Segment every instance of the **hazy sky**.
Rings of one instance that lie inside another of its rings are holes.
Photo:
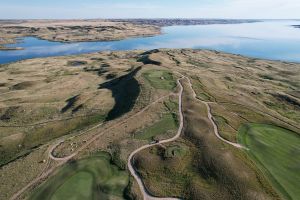
[[[5,19],[12,18],[16,19],[37,18],[168,18],[166,17],[174,18],[178,17],[183,18],[255,18],[289,18],[300,19],[300,0],[0,0],[0,18]]]

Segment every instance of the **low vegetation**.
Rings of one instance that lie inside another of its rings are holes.
[[[76,135],[78,132],[83,131],[94,125],[121,115],[132,109],[139,94],[139,85],[137,81],[133,76],[136,71],[133,66],[134,59],[126,60],[121,67],[115,67],[113,60],[118,60],[118,56],[111,58],[109,64],[107,62],[108,55],[104,56],[92,55],[88,56],[84,55],[79,58],[76,56],[71,56],[64,58],[53,59],[49,58],[32,60],[23,61],[20,68],[20,63],[15,63],[1,66],[1,92],[9,94],[0,96],[1,103],[0,110],[0,166],[3,166],[18,159],[29,154],[40,146],[62,136],[69,135]],[[114,73],[116,77],[112,80],[107,82],[106,76]],[[99,67],[105,66],[106,72],[99,76]],[[99,84],[104,87],[99,89]],[[96,70],[85,70],[88,68]],[[129,71],[124,73],[121,71]],[[116,101],[114,105],[114,97]],[[112,82],[116,84],[109,84]]]
[[[104,122],[106,116],[100,113],[95,115],[80,117],[72,119],[53,122],[50,122],[45,125],[43,124],[30,127],[27,127],[23,134],[19,133],[6,137],[2,138],[0,141],[1,148],[0,149],[0,166],[4,165],[15,160],[16,159],[26,155],[36,148],[45,143],[52,140],[74,132],[79,131],[96,123]]]
[[[181,144],[177,144],[175,145],[171,145],[166,148],[163,156],[165,157],[163,158],[170,158],[181,157],[185,156],[188,152],[188,147],[185,145]]]
[[[139,173],[145,182],[148,190],[153,194],[163,197],[178,197],[182,198],[185,191],[189,188],[190,182],[197,180],[197,175],[193,167],[191,167],[194,154],[188,146],[184,143],[180,142],[175,142],[177,143],[172,143],[162,147],[162,146],[153,147],[149,149],[145,150],[138,155],[135,160],[135,165]]]
[[[214,99],[205,89],[204,85],[201,82],[198,77],[193,77],[192,79],[193,89],[195,90],[197,97],[201,100],[206,101],[210,102],[208,101],[213,101]]]
[[[174,148],[175,143],[167,147],[156,147],[149,150],[145,150],[138,155],[135,161],[135,165],[143,178],[149,191],[153,194],[159,196],[173,196],[186,199],[197,199],[200,197],[203,199],[253,199],[255,195],[261,196],[263,198],[270,198],[269,194],[260,188],[268,188],[269,192],[272,191],[263,177],[260,177],[258,171],[254,170],[242,159],[236,157],[237,152],[232,150],[216,138],[212,132],[212,125],[208,122],[205,106],[197,101],[190,98],[192,94],[187,83],[184,83],[185,89],[183,96],[183,108],[185,119],[184,130],[183,135],[181,140],[188,151],[182,150],[176,151],[181,152],[178,156],[165,157],[165,155],[170,155],[168,148]],[[174,149],[170,151],[177,155]],[[253,195],[251,191],[255,191]]]
[[[70,61],[69,62],[68,60],[67,65],[75,67],[78,66],[86,65],[87,63],[87,61],[73,60]]]
[[[42,199],[46,198],[72,198],[71,190],[82,199],[93,197],[95,194],[104,198],[117,199],[124,198],[123,191],[130,200],[141,197],[136,183],[133,179],[127,188],[128,175],[125,171],[129,154],[142,145],[154,139],[159,140],[173,137],[178,127],[178,111],[176,79],[182,74],[190,78],[198,99],[208,102],[215,122],[222,137],[232,142],[241,142],[238,131],[243,124],[247,124],[251,133],[244,134],[245,141],[244,145],[250,148],[249,152],[237,149],[219,140],[215,135],[204,104],[194,98],[187,80],[181,80],[184,87],[183,102],[184,129],[179,139],[174,142],[160,145],[140,152],[134,159],[136,167],[151,194],[161,197],[177,197],[184,199],[280,199],[279,193],[289,199],[299,195],[292,185],[297,186],[298,176],[297,172],[299,123],[299,84],[300,64],[246,58],[241,56],[212,51],[186,49],[156,50],[147,51],[104,52],[91,54],[50,58],[32,59],[0,66],[0,151],[1,159],[0,175],[1,186],[0,199],[7,199],[24,187],[44,171],[55,169],[59,162],[50,161],[47,150],[57,143],[56,137],[65,140],[52,151],[54,156],[62,157],[77,153],[73,161],[49,176],[48,180],[34,191],[33,197]],[[110,152],[112,158],[103,155],[92,157],[99,149]],[[20,198],[27,198],[31,191],[31,187]],[[266,137],[270,131],[274,133],[274,137]],[[275,180],[285,187],[277,187]],[[97,127],[87,132],[90,127]],[[26,174],[26,178],[20,174]]]
[[[300,136],[289,130],[276,126],[264,124],[248,124],[241,127],[239,131],[239,141],[246,146],[250,150],[246,152],[255,160],[257,165],[267,174],[275,187],[283,194],[284,198],[291,199],[297,199],[300,195],[298,184],[300,181],[299,165],[300,157]]]

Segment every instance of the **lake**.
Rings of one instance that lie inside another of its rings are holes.
[[[284,20],[270,20],[262,22],[238,24],[208,25],[180,26],[164,27],[162,35],[152,37],[127,39],[119,41],[97,42],[87,42],[65,43],[42,40],[32,37],[21,38],[21,43],[6,46],[13,47],[21,47],[25,50],[4,51],[0,51],[0,64],[32,58],[55,56],[70,55],[86,53],[109,50],[126,50],[143,49],[145,50],[159,48],[184,48],[207,49],[215,50],[258,58],[296,62],[300,62],[300,28],[295,28],[290,25],[300,24],[300,21]]]

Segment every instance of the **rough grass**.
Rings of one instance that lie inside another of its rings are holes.
[[[218,115],[213,115],[213,118],[218,128],[218,130],[222,137],[226,139],[227,140],[236,142],[236,132],[229,124],[228,120],[222,116]]]
[[[80,66],[88,64],[87,63],[87,61],[73,60],[71,60],[67,62],[67,65],[70,66]]]
[[[147,188],[152,194],[157,195],[163,197],[179,197],[181,198],[188,186],[191,181],[197,179],[197,177],[190,169],[191,162],[193,154],[185,144],[176,142],[166,146],[165,148],[159,147],[154,147],[150,149],[145,150],[136,157],[135,162],[138,172],[142,177],[146,184]],[[185,152],[183,154],[174,156],[172,152],[173,150]]]
[[[27,132],[21,140],[16,140],[16,139],[8,141],[10,145],[9,147],[5,146],[0,146],[0,166],[4,165],[12,161],[29,153],[37,147],[46,142],[65,135],[81,130],[94,124],[99,123],[105,120],[106,115],[101,113],[81,118],[76,118],[68,120],[48,123],[47,125],[41,125],[29,128],[28,128]],[[0,140],[1,145],[2,140]]]
[[[206,101],[215,101],[211,104],[213,115],[224,117],[217,120],[222,136],[235,142],[237,130],[241,124],[250,122],[278,124],[299,133],[299,111],[295,102],[291,96],[299,99],[299,64],[268,61],[255,59],[255,61],[240,56],[211,51],[182,49],[174,50],[160,50],[147,52],[147,56],[139,62],[141,51],[119,52],[109,52],[53,58],[33,59],[1,66],[0,71],[0,79],[1,91],[5,92],[1,97],[0,121],[2,125],[26,124],[58,118],[70,117],[73,112],[81,116],[99,109],[106,111],[112,108],[115,100],[111,97],[121,92],[123,96],[119,96],[119,105],[126,105],[125,95],[132,97],[124,88],[117,86],[121,89],[113,91],[108,87],[101,89],[97,86],[105,81],[112,84],[117,78],[129,73],[140,66],[147,70],[173,72],[178,72],[194,78],[192,82],[199,98]],[[233,148],[221,142],[214,136],[210,122],[207,118],[206,107],[193,99],[191,95],[184,93],[185,127],[182,140],[188,145],[188,154],[168,158],[161,150],[151,154],[156,156],[142,155],[143,159],[150,159],[142,165],[143,169],[148,170],[148,179],[144,178],[146,185],[155,195],[184,197],[190,199],[276,199],[278,196],[264,176],[245,152]],[[93,152],[100,148],[104,148],[112,142],[118,142],[124,163],[119,162],[119,166],[126,165],[127,153],[135,148],[136,141],[131,139],[132,133],[144,127],[148,127],[158,115],[152,113],[161,109],[153,106],[153,110],[143,114],[138,123],[132,122],[125,124],[106,134],[86,150]],[[29,161],[24,165],[21,158],[0,169],[7,169],[8,173],[1,173],[2,181],[5,189],[2,195],[8,198],[38,175],[41,171],[32,172],[30,178],[26,172],[36,168],[45,157],[37,158],[31,156],[41,148],[29,149],[32,153],[25,157]],[[5,137],[4,144],[14,148],[23,142],[7,143],[8,140],[21,141],[26,136],[27,147],[33,147],[37,144],[48,142],[53,137],[59,137],[69,133],[65,128],[69,126],[61,123],[48,127],[38,127],[33,131],[26,128],[1,128],[0,137]],[[141,92],[135,106],[141,108],[147,105],[154,99],[170,92],[169,90],[156,89],[151,82],[142,75],[138,75]],[[67,104],[65,100],[77,94],[81,96],[73,106],[64,113],[58,112]],[[71,67],[66,64],[68,60],[88,61],[87,65],[80,67]],[[89,137],[85,133],[73,139],[78,143]],[[160,87],[166,79],[156,76],[156,87]],[[23,84],[17,86],[16,90],[11,90],[16,84],[23,83],[29,81],[35,81],[33,85]],[[128,89],[137,84],[133,78],[131,84],[123,83]],[[273,80],[262,79],[262,73],[271,76]],[[35,111],[42,106],[51,110],[39,112]],[[167,153],[175,156],[178,152],[176,148]],[[186,61],[191,59],[197,62],[194,67]],[[114,160],[119,160],[117,149],[113,154]],[[107,80],[112,73],[116,73],[117,77]],[[69,127],[73,127],[79,121],[73,121]],[[42,131],[42,136],[38,136],[35,131]],[[120,111],[123,107],[115,107],[115,111]],[[285,96],[273,96],[278,93]],[[263,102],[274,103],[269,105]],[[225,118],[229,124],[224,123]],[[83,103],[83,109],[79,108]],[[39,142],[35,143],[36,138]]]
[[[268,101],[264,101],[263,103],[269,108],[275,110],[283,116],[285,116],[297,122],[300,122],[300,107],[299,100],[290,96],[291,95],[281,94],[272,94],[272,95]]]
[[[178,157],[185,156],[187,154],[188,148],[187,146],[183,145],[171,145],[173,146],[168,146],[165,151],[164,156],[165,158],[169,158]]]
[[[144,73],[143,72],[143,76],[148,80],[152,87],[156,88],[154,89],[172,90],[176,87],[176,82],[173,76],[170,72],[162,70],[150,70]]]
[[[250,149],[248,152],[251,157],[255,160],[258,165],[264,169],[272,182],[277,189],[282,193],[285,198],[292,199],[297,199],[300,195],[299,185],[300,181],[300,175],[299,171],[300,161],[300,138],[297,134],[286,129],[271,125],[263,124],[249,124],[242,127],[239,131],[239,141],[245,145],[246,147]]]
[[[193,85],[193,89],[194,89],[198,98],[204,101],[214,101],[214,99],[206,90],[204,86],[199,79],[200,78],[195,77],[194,76],[192,80],[191,80]]]
[[[187,61],[187,63],[193,65],[197,67],[205,68],[209,68],[212,66],[208,65],[210,64],[204,63],[194,59],[191,59]]]
[[[215,137],[212,131],[212,126],[210,122],[207,118],[207,113],[205,105],[190,97],[193,95],[187,83],[183,80],[184,88],[183,98],[184,128],[180,142],[185,144],[187,150],[185,154],[181,149],[174,148],[178,143],[166,145],[166,147],[156,147],[144,151],[138,154],[135,160],[135,166],[142,177],[148,190],[154,195],[160,197],[171,196],[183,199],[252,199],[258,198],[261,199],[276,198],[277,196],[262,177],[250,166],[243,159],[242,153],[229,147]],[[171,156],[178,154],[183,156]]]
[[[54,200],[65,199],[72,199],[76,200],[83,199],[111,199],[122,198],[125,189],[130,181],[127,172],[121,170],[111,162],[110,154],[104,153],[100,153],[95,156],[81,160],[72,162],[60,169],[55,176],[54,176],[35,190],[30,199],[34,200],[37,199],[50,199]]]

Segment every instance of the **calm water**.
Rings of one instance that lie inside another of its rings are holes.
[[[24,50],[14,51],[0,51],[0,63],[6,63],[30,58],[54,56],[78,54],[108,50],[127,50],[140,49],[169,48],[199,48],[210,49],[260,58],[289,61],[300,62],[300,29],[292,27],[291,25],[300,24],[300,21],[267,21],[257,23],[226,25],[209,25],[187,26],[176,26],[163,28],[163,35],[153,37],[128,39],[120,41],[100,42],[91,42],[69,43],[52,42],[44,40],[40,40],[32,37],[23,38],[22,43],[7,46],[16,47],[14,46],[26,48]]]

